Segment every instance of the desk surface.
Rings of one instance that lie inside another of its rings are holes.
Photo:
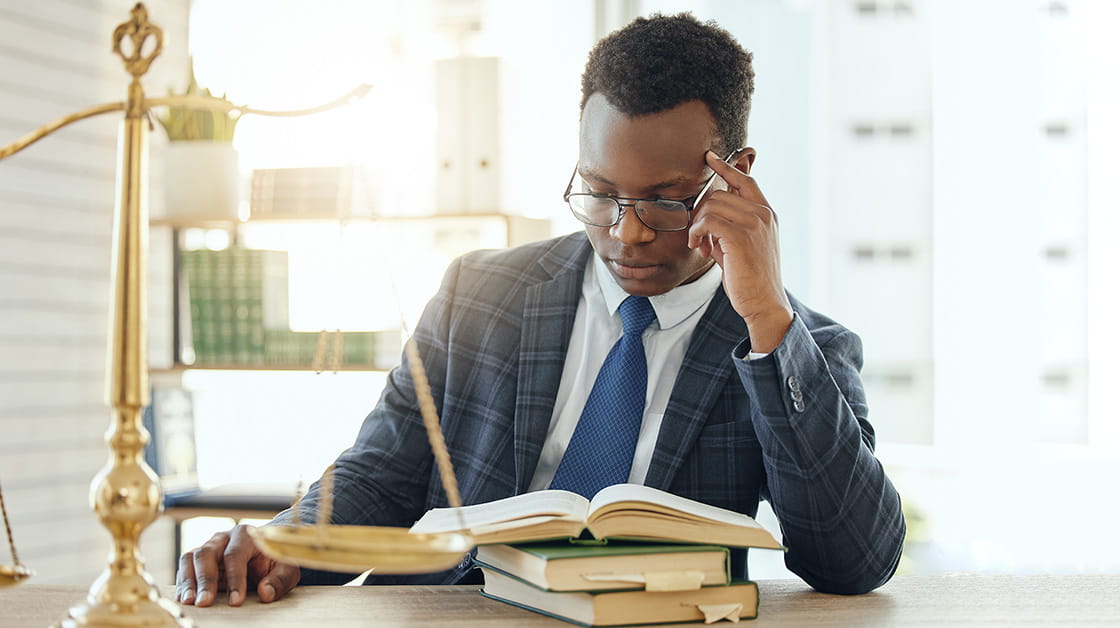
[[[1029,624],[1120,625],[1120,575],[1064,576],[1000,576],[948,575],[897,577],[878,591],[862,596],[837,596],[815,593],[798,580],[760,581],[760,617],[747,626],[954,625]],[[488,628],[513,627],[561,627],[571,625],[481,597],[474,586],[428,587],[303,587],[279,602],[265,606],[252,598],[242,607],[186,608],[202,628],[216,628],[264,625],[281,628],[301,626],[410,626],[421,625]],[[84,599],[84,590],[77,588],[28,585],[0,590],[0,626],[7,628],[41,627],[63,618],[68,607]]]

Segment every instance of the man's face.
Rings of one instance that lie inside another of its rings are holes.
[[[579,175],[591,188],[591,192],[631,198],[684,200],[697,194],[712,172],[704,163],[704,153],[715,145],[715,123],[706,105],[699,101],[689,101],[667,111],[631,118],[612,107],[603,95],[596,93],[586,103],[581,119]],[[621,222],[611,227],[585,226],[590,242],[617,282],[627,293],[640,296],[652,296],[662,294],[703,274],[713,262],[687,246],[688,231],[657,232],[641,223],[631,207],[625,207]]]

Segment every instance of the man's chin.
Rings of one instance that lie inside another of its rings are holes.
[[[648,278],[630,278],[624,277],[612,271],[612,276],[618,285],[627,293],[633,296],[649,297],[661,295],[671,290],[676,286],[672,282],[666,281],[664,277],[656,276]]]

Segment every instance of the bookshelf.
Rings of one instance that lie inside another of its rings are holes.
[[[275,324],[264,333],[283,336],[300,346],[286,350],[293,359],[279,358],[260,349],[248,359],[224,353],[200,355],[198,311],[191,321],[192,298],[200,297],[197,292],[192,297],[187,269],[200,254],[212,258],[223,258],[223,250],[192,249],[183,236],[190,230],[223,231],[228,235],[229,249],[243,254],[256,253],[258,249],[285,249],[283,244],[277,245],[274,234],[285,229],[301,234],[355,228],[357,241],[371,248],[378,244],[369,239],[373,230],[403,229],[403,239],[417,239],[416,233],[432,233],[431,242],[418,242],[417,247],[433,246],[441,253],[424,269],[430,276],[434,266],[472,249],[508,247],[552,236],[550,221],[496,212],[483,213],[440,213],[421,215],[339,217],[314,214],[234,220],[227,217],[154,218],[149,222],[154,234],[158,229],[170,234],[170,271],[161,290],[171,294],[165,327],[170,329],[170,363],[153,360],[152,375],[173,376],[191,370],[258,371],[314,371],[318,365],[313,363],[318,335],[304,324],[301,331],[275,329]],[[347,355],[330,363],[324,370],[384,372],[399,359],[399,333],[394,325],[381,331],[342,332]],[[217,346],[234,338],[227,329],[223,338],[209,338],[207,346]],[[225,298],[204,294],[203,299],[220,298],[238,299],[227,294]],[[400,277],[401,283],[417,283],[410,277]],[[293,294],[290,299],[297,300],[301,295]],[[438,283],[429,287],[433,294]],[[240,289],[226,285],[225,290]],[[328,348],[334,340],[328,336]]]

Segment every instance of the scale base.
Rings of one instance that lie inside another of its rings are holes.
[[[197,628],[195,621],[185,616],[179,606],[172,601],[160,598],[146,600],[136,605],[128,612],[124,612],[116,605],[111,603],[87,604],[71,607],[69,616],[55,625],[63,628],[94,627],[116,628],[125,627],[166,627]]]
[[[105,572],[92,586],[84,603],[70,608],[68,617],[55,624],[64,628],[91,627],[119,628],[164,627],[198,628],[195,621],[185,616],[180,606],[172,600],[160,597],[158,589],[143,572],[126,575],[118,573]]]

